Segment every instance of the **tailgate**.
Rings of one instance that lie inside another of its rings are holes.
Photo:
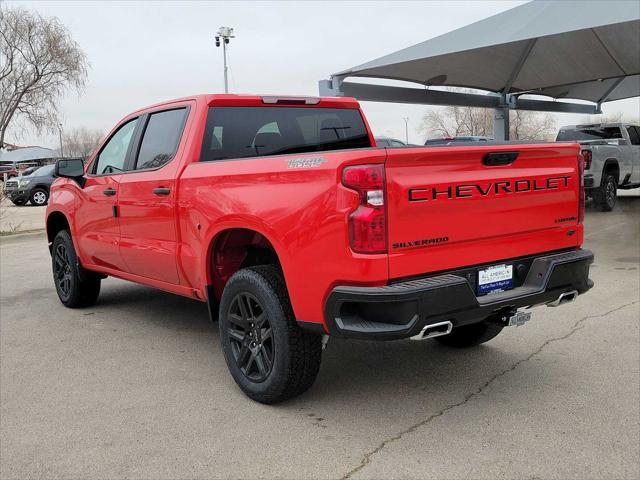
[[[576,144],[556,144],[425,147],[387,150],[386,171],[388,198],[389,267],[391,279],[474,265],[578,246],[582,243],[582,226],[578,222],[579,179],[577,158],[580,147]]]

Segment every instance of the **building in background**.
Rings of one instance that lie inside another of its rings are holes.
[[[47,165],[53,163],[59,156],[57,151],[39,146],[31,146],[21,147],[13,145],[8,145],[8,150],[0,150],[0,166],[12,166],[16,171],[20,172],[30,167]]]

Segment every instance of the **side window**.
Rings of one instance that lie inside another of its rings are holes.
[[[176,109],[154,113],[150,115],[143,135],[134,169],[139,170],[161,167],[173,159],[177,150],[183,130],[186,118],[187,108]]]
[[[632,145],[640,145],[640,136],[639,138],[640,132],[638,131],[638,127],[630,126],[626,128]]]
[[[95,162],[95,166],[92,171],[99,175],[123,171],[128,149],[134,133],[138,121],[138,117],[126,123],[119,128],[115,134],[111,137],[103,148]]]

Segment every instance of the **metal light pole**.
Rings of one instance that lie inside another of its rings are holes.
[[[63,150],[62,131],[62,125],[60,122],[58,125],[59,134],[60,150],[60,157],[64,159]]]
[[[405,137],[407,145],[409,143],[408,130],[408,125],[409,117],[402,117],[405,123]]]
[[[226,27],[222,26],[224,27],[220,27],[215,37],[215,41],[216,47],[220,47],[222,43],[223,50],[224,66],[224,77],[225,93],[228,93],[228,76],[227,53],[227,46],[229,43],[231,38],[235,38],[234,29],[230,27]]]

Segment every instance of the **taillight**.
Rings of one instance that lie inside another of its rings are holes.
[[[387,224],[385,204],[385,177],[383,164],[371,164],[369,165],[359,165],[346,167],[343,172],[342,183],[345,187],[357,191],[360,198],[360,204],[349,216],[349,235],[351,248],[354,252],[371,254],[376,253],[387,253]]]
[[[577,159],[578,165],[579,196],[578,215],[578,223],[583,223],[584,219],[585,209],[585,199],[584,178],[585,162],[585,158],[582,154],[586,151],[585,150],[580,154],[579,154]],[[588,151],[590,156],[592,154]]]
[[[590,150],[582,150],[581,153],[583,157],[584,161],[584,170],[589,170],[591,166],[592,156],[592,151]]]

